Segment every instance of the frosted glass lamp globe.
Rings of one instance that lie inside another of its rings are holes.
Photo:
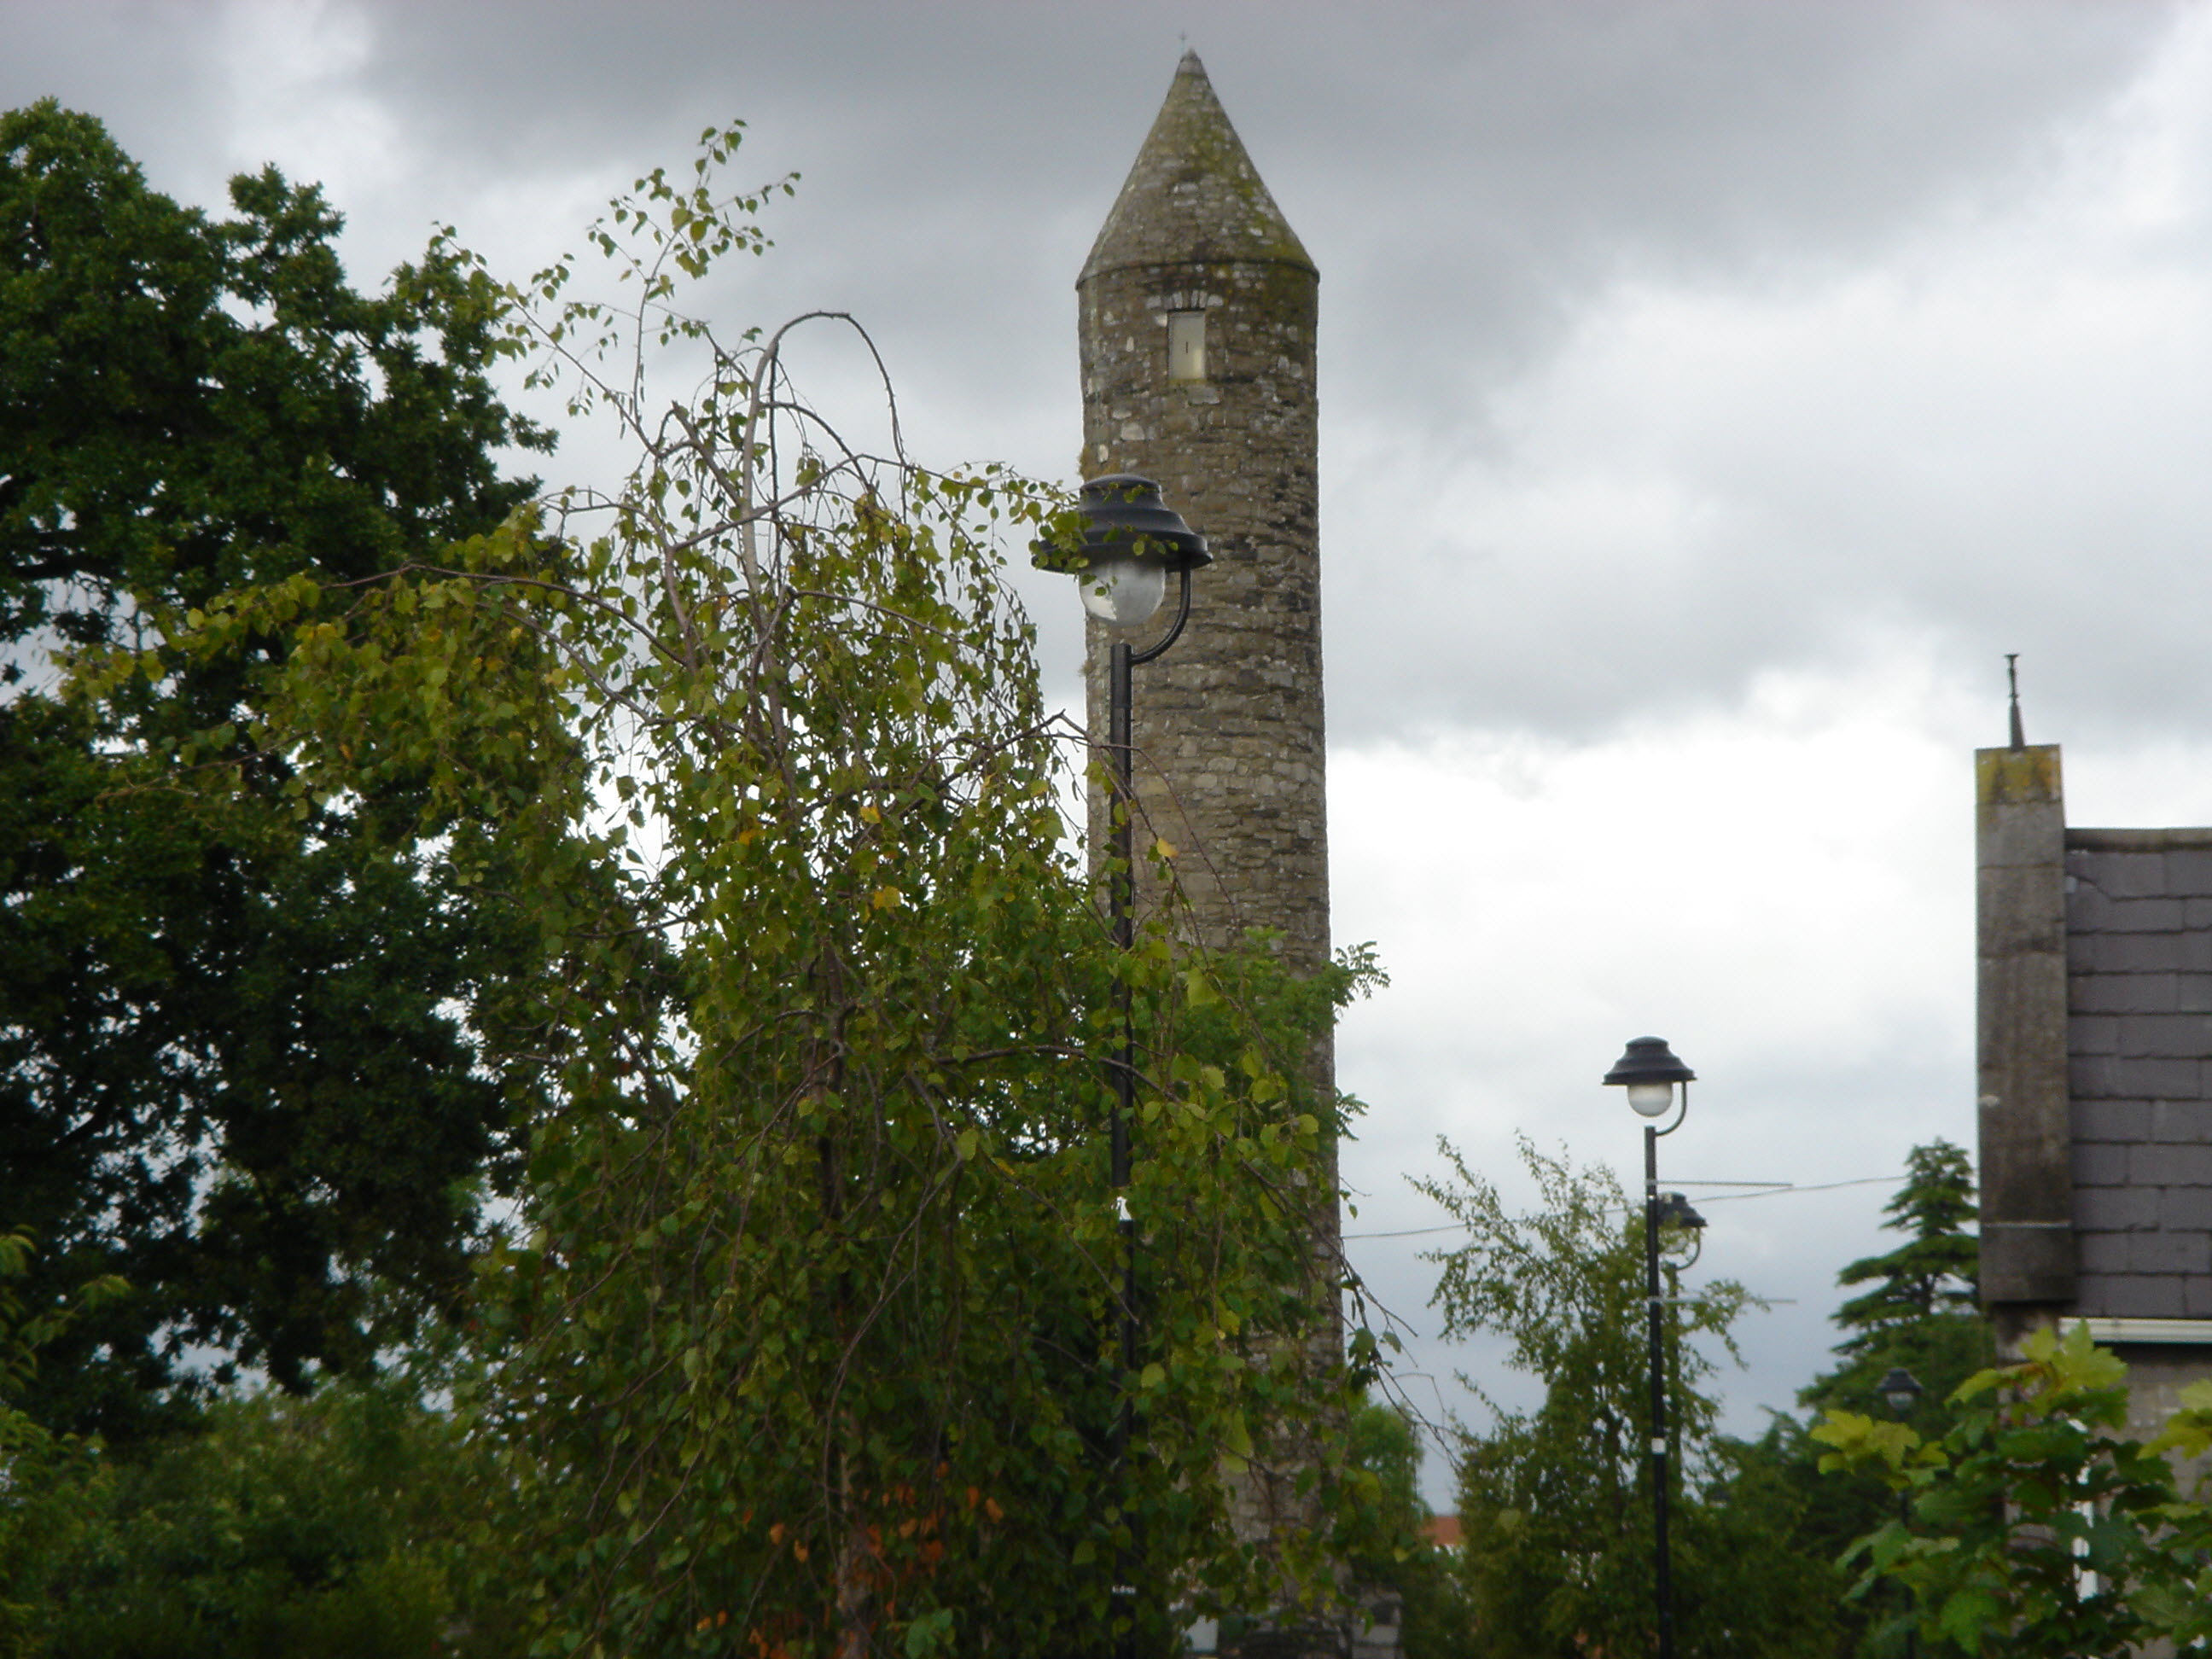
[[[1627,1085],[1626,1091],[1629,1106],[1638,1115],[1649,1119],[1664,1115],[1671,1107],[1674,1097],[1674,1085],[1669,1082],[1638,1082]]]
[[[1159,561],[1111,553],[1078,574],[1077,580],[1085,610],[1097,619],[1119,628],[1136,627],[1151,619],[1164,602],[1167,583],[1167,568]]]

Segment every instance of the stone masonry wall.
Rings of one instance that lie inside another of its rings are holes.
[[[1237,263],[1119,268],[1089,276],[1080,291],[1085,476],[1130,471],[1158,479],[1169,503],[1207,538],[1215,561],[1194,574],[1192,617],[1184,636],[1161,659],[1135,670],[1133,730],[1139,844],[1164,838],[1205,936],[1217,945],[1256,927],[1279,930],[1291,963],[1305,971],[1326,963],[1329,946],[1317,534],[1317,427],[1314,368],[1316,276],[1284,263]],[[1207,377],[1201,382],[1170,383],[1166,333],[1171,311],[1206,311]],[[1107,628],[1092,621],[1088,656],[1092,741],[1104,738]],[[1152,884],[1140,872],[1140,902]]]

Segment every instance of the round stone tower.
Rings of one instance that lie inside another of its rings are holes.
[[[1139,848],[1164,839],[1204,941],[1218,947],[1260,927],[1277,933],[1288,966],[1304,974],[1327,963],[1330,946],[1317,531],[1316,269],[1259,177],[1194,52],[1188,52],[1078,280],[1085,434],[1082,476],[1129,472],[1158,480],[1168,503],[1208,540],[1215,561],[1194,574],[1190,622],[1178,643],[1134,676],[1132,732]],[[1239,1533],[1256,1541],[1316,1522],[1312,1498],[1297,1490],[1316,1449],[1271,1435],[1233,1498]],[[1340,1249],[1333,1147],[1316,1176],[1316,1204],[1308,1221],[1329,1312],[1315,1351],[1325,1361],[1340,1347],[1334,1291]],[[1298,1656],[1343,1653],[1345,1630],[1262,1623],[1243,1638],[1239,1653]],[[1107,741],[1109,627],[1091,620],[1087,644],[1088,721],[1094,746]],[[1323,1039],[1310,1055],[1309,1074],[1323,1091],[1333,1086],[1332,1046]],[[1092,790],[1091,847],[1108,848],[1105,795]],[[1140,648],[1163,627],[1167,612],[1132,637]],[[1153,878],[1139,859],[1139,905]]]
[[[1329,941],[1317,527],[1316,269],[1259,177],[1194,52],[1188,52],[1078,281],[1085,430],[1082,475],[1134,472],[1158,479],[1170,504],[1208,539],[1216,562],[1196,574],[1188,630],[1164,658],[1137,671],[1133,732],[1140,847],[1156,836],[1176,848],[1176,866],[1207,943],[1220,945],[1258,927],[1279,931],[1290,964],[1308,972],[1327,962]],[[1105,738],[1107,625],[1089,623],[1088,713],[1094,743]],[[1093,793],[1093,831],[1103,823],[1103,802]]]

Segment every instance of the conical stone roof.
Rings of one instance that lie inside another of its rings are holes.
[[[1266,187],[1222,107],[1195,52],[1185,52],[1166,99],[1085,263],[1079,284],[1104,272],[1136,266],[1243,261],[1285,264],[1314,271],[1315,265]]]

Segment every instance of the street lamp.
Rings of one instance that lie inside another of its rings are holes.
[[[1925,1388],[1910,1371],[1900,1366],[1891,1367],[1875,1387],[1894,1417],[1901,1420],[1908,1417],[1923,1395]],[[1917,1645],[1909,1590],[1903,1590],[1907,1603],[1905,1638],[1905,1659],[1917,1659]],[[1909,1531],[1911,1522],[1909,1488],[1900,1487],[1899,1493],[1899,1519],[1900,1527]]]
[[[1877,1384],[1877,1390],[1895,1416],[1901,1419],[1909,1415],[1924,1394],[1924,1388],[1910,1371],[1900,1366],[1891,1368]]]
[[[1165,634],[1139,653],[1123,633],[1111,642],[1109,659],[1109,909],[1113,941],[1125,952],[1133,945],[1133,669],[1163,654],[1179,637],[1189,617],[1192,572],[1212,560],[1204,538],[1164,503],[1158,483],[1135,474],[1113,474],[1086,481],[1078,492],[1082,537],[1075,547],[1041,543],[1034,550],[1036,563],[1074,574],[1086,612],[1116,629],[1132,630],[1151,621],[1164,603],[1169,574],[1178,576],[1176,615]],[[1115,987],[1121,1030],[1110,1131],[1110,1171],[1123,1255],[1120,1315],[1123,1389],[1115,1431],[1114,1458],[1117,1472],[1127,1469],[1139,1334],[1135,1296],[1135,1224],[1126,1198],[1130,1178],[1130,1127],[1134,1105],[1135,1042],[1131,985],[1125,975]],[[1123,1659],[1134,1653],[1134,1587],[1124,1570],[1115,1593],[1131,1598],[1129,1626],[1118,1642]]]
[[[1678,1128],[1686,1114],[1687,1085],[1696,1076],[1659,1037],[1634,1038],[1603,1080],[1607,1085],[1624,1086],[1630,1108],[1644,1119],[1646,1263],[1650,1407],[1650,1462],[1654,1506],[1654,1587],[1658,1632],[1657,1659],[1674,1659],[1674,1643],[1668,1520],[1669,1474],[1667,1465],[1666,1398],[1662,1365],[1662,1299],[1660,1273],[1662,1204],[1657,1184],[1656,1139]],[[1680,1110],[1665,1129],[1656,1121],[1675,1109],[1679,1085]],[[1685,1200],[1680,1200],[1680,1211],[1694,1216]]]
[[[1662,1235],[1662,1259],[1668,1269],[1680,1272],[1695,1265],[1702,1251],[1702,1231],[1708,1224],[1680,1192],[1669,1192],[1662,1197],[1658,1219]]]

